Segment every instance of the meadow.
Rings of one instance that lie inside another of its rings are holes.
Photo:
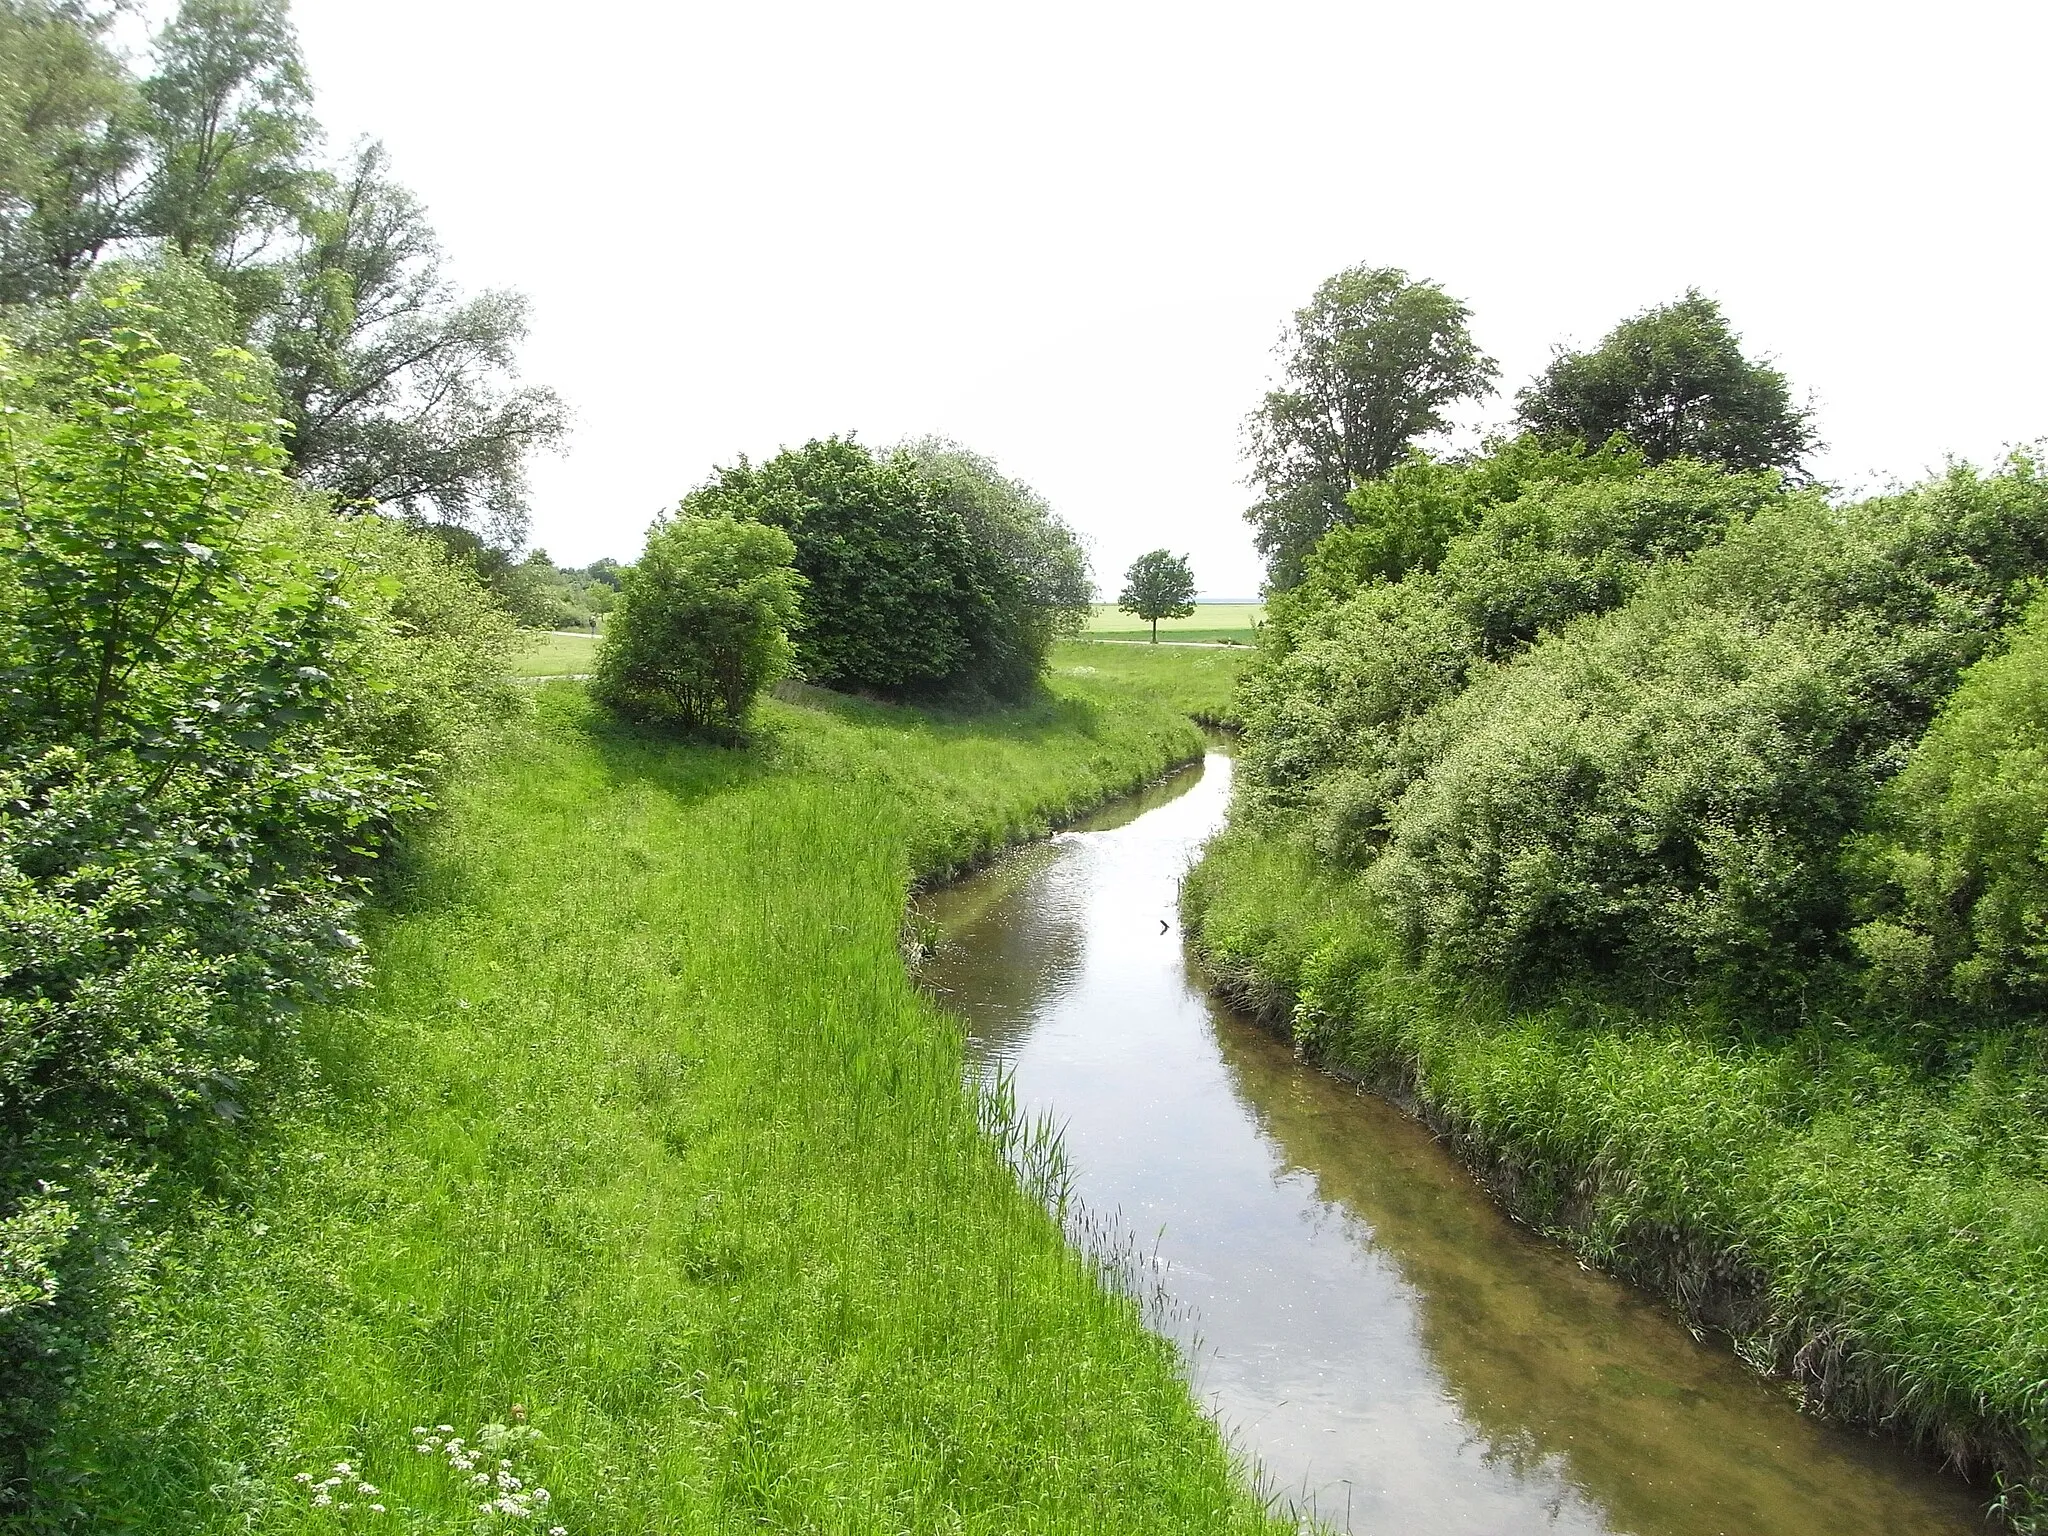
[[[1215,642],[1232,641],[1249,645],[1255,640],[1257,626],[1263,622],[1265,611],[1262,603],[1204,603],[1198,603],[1194,613],[1186,618],[1160,619],[1158,629],[1160,640]],[[1150,639],[1151,625],[1111,604],[1095,604],[1083,634],[1106,639]]]
[[[525,642],[511,660],[511,670],[515,676],[526,678],[587,675],[591,672],[597,647],[597,636],[555,631],[527,631],[521,636]]]
[[[765,704],[744,750],[686,745],[611,724],[573,683],[544,684],[516,738],[453,789],[449,814],[414,847],[368,937],[376,981],[365,997],[302,1021],[314,1068],[209,1174],[159,1186],[161,1250],[125,1324],[82,1382],[47,1462],[84,1523],[136,1531],[479,1530],[1171,1531],[1276,1529],[1177,1373],[1177,1361],[1018,1183],[963,1083],[960,1031],[913,988],[898,950],[908,891],[1149,779],[1201,749],[1195,726],[1124,681],[1064,665],[1036,702],[992,715],[952,719],[798,689]]]

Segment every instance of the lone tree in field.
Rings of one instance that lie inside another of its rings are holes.
[[[594,692],[607,704],[628,716],[700,729],[734,730],[741,726],[758,692],[788,671],[792,652],[788,631],[799,620],[802,579],[793,567],[794,545],[782,529],[714,514],[657,522],[641,560],[624,574],[622,594],[598,649]]]
[[[1174,555],[1164,548],[1141,555],[1127,570],[1125,586],[1119,598],[1119,610],[1134,614],[1152,625],[1151,643],[1157,644],[1157,626],[1159,619],[1185,617],[1194,613],[1195,583],[1188,557]]]
[[[1716,302],[1691,289],[1681,300],[1645,311],[1622,322],[1589,352],[1559,353],[1548,368],[1517,396],[1520,424],[1549,443],[1577,439],[1596,449],[1619,432],[1654,465],[1680,456],[1701,459],[1738,470],[1793,469],[1816,447],[1809,411],[1792,404],[1788,381],[1780,370],[1747,359]]]
[[[1416,439],[1449,426],[1443,410],[1456,401],[1488,395],[1499,370],[1469,335],[1469,309],[1432,282],[1411,279],[1402,270],[1359,266],[1326,279],[1283,336],[1284,378],[1245,423],[1246,444],[1259,500],[1245,513],[1276,590],[1298,584],[1304,559],[1327,530],[1350,520],[1346,499],[1356,483],[1382,477],[1403,459]]]

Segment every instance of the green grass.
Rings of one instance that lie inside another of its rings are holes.
[[[1161,639],[1213,641],[1228,638],[1250,643],[1264,617],[1264,604],[1199,603],[1190,617],[1159,620],[1158,632]],[[1113,604],[1097,604],[1085,630],[1089,635],[1150,635],[1152,626],[1119,609]]]
[[[1071,682],[1119,685],[1206,724],[1232,726],[1237,723],[1233,694],[1236,681],[1252,659],[1251,649],[1224,648],[1204,649],[1121,645],[1083,638],[1057,644],[1052,657],[1053,677]]]
[[[597,640],[595,636],[543,631],[530,633],[531,645],[514,658],[512,669],[515,676],[531,678],[589,674],[592,669]]]
[[[550,1522],[589,1532],[1274,1531],[1179,1376],[1173,1354],[1071,1249],[983,1132],[963,1081],[962,1032],[913,989],[897,949],[911,880],[966,864],[1151,777],[1201,748],[1192,724],[1109,677],[1067,675],[1033,708],[953,721],[811,693],[763,705],[758,741],[744,751],[675,745],[607,725],[574,683],[544,686],[522,739],[462,784],[369,937],[377,979],[366,997],[305,1021],[317,1075],[245,1135],[246,1159],[202,1188],[162,1183],[167,1241],[151,1284],[78,1393],[51,1464],[86,1527],[160,1533],[355,1530],[291,1481],[347,1459],[394,1512],[375,1528],[417,1533],[495,1530],[439,1459],[411,1451],[411,1425],[475,1427],[521,1406],[546,1443],[520,1464],[554,1491]]]
[[[1478,1167],[1518,1214],[1601,1265],[1663,1292],[1695,1321],[1730,1333],[1745,1360],[1799,1380],[1811,1405],[1849,1420],[1890,1425],[1972,1468],[2030,1485],[2010,1506],[2023,1515],[2048,1487],[2048,1169],[2048,1084],[2023,1041],[1986,1040],[1964,1069],[1936,1074],[1824,1017],[1790,1035],[1752,1035],[1696,1012],[1650,1016],[1584,996],[1517,1009],[1483,988],[1457,991],[1407,969],[1356,882],[1282,839],[1234,830],[1212,844],[1185,887],[1190,930],[1221,978],[1249,1003],[1286,1020],[1313,1058],[1407,1096]]]

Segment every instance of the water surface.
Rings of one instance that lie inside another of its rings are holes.
[[[1231,764],[1216,754],[1204,766],[921,903],[941,934],[925,979],[968,1024],[977,1071],[1010,1071],[1020,1107],[1060,1123],[1078,1197],[1097,1216],[1114,1213],[1149,1254],[1173,1306],[1164,1321],[1186,1350],[1197,1391],[1274,1486],[1342,1530],[1433,1533],[1624,1532],[1645,1536],[1915,1536],[1983,1530],[1970,1492],[1884,1442],[1812,1421],[1717,1346],[1696,1342],[1665,1309],[1509,1223],[1428,1132],[1385,1103],[1298,1064],[1287,1046],[1210,999],[1186,968],[1176,912],[1178,881],[1199,843],[1222,824]]]

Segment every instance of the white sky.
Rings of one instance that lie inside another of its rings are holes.
[[[1751,349],[1774,357],[1818,403],[1829,478],[1867,484],[2048,434],[2048,306],[2043,283],[2043,6],[2038,4],[1548,3],[981,4],[436,0],[296,0],[302,40],[334,147],[371,132],[427,203],[464,285],[521,287],[536,306],[526,376],[556,386],[578,413],[570,454],[536,465],[533,539],[562,563],[635,555],[649,517],[722,462],[850,428],[872,445],[931,431],[959,438],[1039,488],[1093,543],[1098,581],[1109,588],[1135,553],[1163,544],[1191,554],[1205,596],[1249,596],[1262,575],[1243,522],[1237,427],[1266,384],[1279,325],[1325,275],[1361,261],[1406,267],[1463,297],[1508,389],[1482,413],[1496,420],[1557,342],[1590,343],[1622,316],[1695,285],[1720,298]]]

